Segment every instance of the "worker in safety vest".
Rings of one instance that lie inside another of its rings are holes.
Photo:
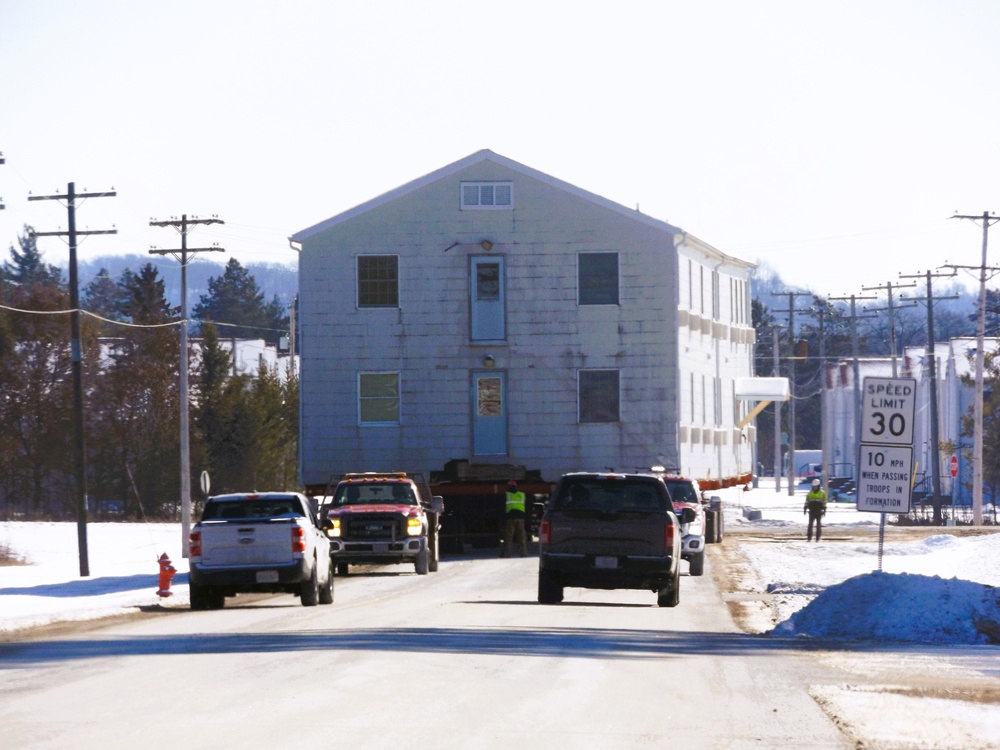
[[[812,541],[813,529],[815,523],[815,531],[816,541],[820,542],[822,519],[826,512],[827,498],[826,494],[822,488],[819,479],[813,479],[811,490],[807,493],[803,511],[804,514],[808,513],[807,541]]]
[[[527,556],[527,547],[525,526],[526,522],[526,498],[524,493],[518,490],[516,482],[510,480],[505,495],[505,509],[502,544],[500,557],[509,557],[512,541],[519,546],[521,556]]]

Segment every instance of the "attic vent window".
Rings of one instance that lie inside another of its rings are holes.
[[[513,208],[513,187],[511,182],[462,182],[461,187],[461,210],[509,210]]]

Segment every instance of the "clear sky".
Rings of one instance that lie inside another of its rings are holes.
[[[440,1],[186,0],[158,3],[123,0],[0,0],[0,193],[7,207],[0,214],[2,259],[26,222],[45,232],[66,228],[66,211],[54,201],[27,202],[28,194],[116,188],[118,197],[88,200],[78,210],[79,229],[117,227],[119,235],[89,237],[80,247],[81,258],[179,246],[175,231],[148,226],[150,218],[218,215],[226,225],[198,228],[189,239],[192,248],[218,243],[241,263],[296,261],[288,236],[483,148],[680,227],[726,253],[768,265],[788,283],[839,296],[949,263],[980,264],[981,228],[949,216],[1000,210],[1000,43],[1000,3],[995,0],[508,0],[502,3]],[[65,263],[66,247],[49,237],[39,243],[50,263]],[[1000,265],[1000,226],[990,261]]]

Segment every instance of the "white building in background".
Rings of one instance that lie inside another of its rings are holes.
[[[969,456],[972,452],[972,438],[962,435],[962,419],[971,416],[974,403],[974,357],[977,343],[975,338],[962,337],[936,344],[936,379],[938,419],[938,446],[934,446],[932,438],[931,380],[927,347],[907,347],[897,361],[897,378],[914,378],[917,387],[914,422],[913,471],[915,478],[914,492],[919,496],[932,493],[933,461],[938,460],[942,495],[957,505],[972,505],[972,468]],[[824,406],[825,449],[829,458],[831,476],[854,476],[858,453],[857,422],[861,414],[857,407],[853,358],[826,365],[826,386]],[[865,377],[893,377],[891,357],[859,359],[858,394]],[[986,340],[987,352],[997,351],[997,340]],[[951,474],[952,456],[957,457],[957,476],[953,479]]]
[[[273,345],[266,343],[264,339],[236,339],[219,337],[219,346],[232,354],[232,375],[243,375],[256,376],[261,366],[277,374],[282,381],[287,377],[290,366],[293,373],[298,373],[298,365],[297,356],[291,359],[287,353],[282,353]],[[193,343],[200,356],[200,338]]]

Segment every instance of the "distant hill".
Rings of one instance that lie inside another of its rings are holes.
[[[117,256],[103,256],[79,262],[78,268],[81,292],[102,269],[106,269],[111,278],[117,280],[126,269],[136,272],[147,263],[151,263],[157,268],[160,278],[164,281],[166,299],[172,304],[179,304],[181,291],[181,273],[179,263],[170,256],[158,256],[132,254]],[[269,302],[276,294],[286,309],[297,293],[298,271],[296,266],[273,263],[250,263],[244,265],[263,293],[265,302]],[[209,280],[223,275],[228,258],[222,262],[198,258],[188,264],[187,273],[188,297],[188,309],[192,309],[208,291]]]

